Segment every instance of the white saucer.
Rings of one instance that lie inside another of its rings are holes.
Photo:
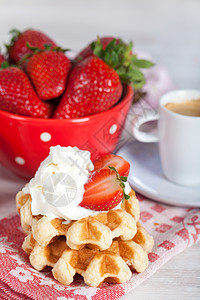
[[[157,201],[172,205],[194,207],[200,207],[200,187],[196,187],[194,188],[177,185],[167,180],[164,176],[161,167],[158,151],[158,147],[157,143],[151,143],[147,144],[136,141],[134,141],[128,144],[127,144],[120,149],[116,154],[120,155],[130,163],[131,167],[129,178],[129,182],[132,187],[135,191],[140,193],[145,196]]]

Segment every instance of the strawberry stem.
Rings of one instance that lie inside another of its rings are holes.
[[[70,51],[70,49],[64,49],[60,47],[59,46],[52,49],[51,46],[52,48],[51,44],[44,44],[44,49],[43,49],[36,47],[31,46],[28,42],[26,44],[27,48],[31,50],[33,52],[31,53],[25,54],[18,62],[17,64],[20,65],[25,62],[32,56],[35,54],[47,51],[62,52]]]
[[[26,44],[27,48],[34,52],[34,54],[39,52],[43,51],[43,50],[37,47],[35,47],[31,46],[27,41]],[[48,44],[43,45],[45,46]]]
[[[124,202],[124,200],[127,200],[131,197],[125,193],[125,186],[124,182],[127,182],[127,177],[123,176],[120,176],[118,172],[115,167],[111,166],[109,166],[109,169],[116,172],[116,177],[118,181],[119,179],[120,185],[123,191],[123,195],[122,202]]]
[[[26,44],[27,48],[33,51],[33,53],[31,55],[47,51],[62,52],[70,51],[70,49],[65,49],[59,46],[52,48],[52,45],[50,44],[44,44],[44,49],[36,47],[31,46],[28,42]]]
[[[143,74],[140,69],[149,68],[155,64],[147,60],[142,59],[138,59],[136,55],[132,53],[133,43],[130,41],[128,45],[120,39],[114,39],[108,44],[104,50],[99,36],[96,41],[90,44],[94,54],[102,59],[107,64],[117,72],[120,78],[121,82],[132,85],[134,89],[140,89],[145,83],[145,78]]]

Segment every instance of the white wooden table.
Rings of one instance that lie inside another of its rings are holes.
[[[0,45],[8,41],[8,31],[13,28],[23,29],[32,27],[40,29],[49,34],[61,46],[77,51],[94,39],[98,35],[122,37],[125,41],[134,40],[135,49],[150,53],[156,62],[163,65],[167,68],[174,83],[178,88],[200,88],[200,36],[199,32],[200,24],[200,0],[170,0],[166,1],[152,0],[92,0],[56,0],[17,0],[0,0]],[[176,256],[159,270],[153,276],[121,299],[125,300],[133,299],[137,300],[146,299],[150,300],[173,299],[200,299],[200,243],[188,249],[184,252]],[[14,195],[25,183],[0,167],[0,219],[15,209]],[[3,193],[5,201],[1,201]]]

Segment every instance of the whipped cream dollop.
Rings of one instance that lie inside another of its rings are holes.
[[[51,220],[55,218],[62,218],[68,221],[75,220],[95,214],[99,212],[84,208],[79,205],[83,198],[85,184],[88,180],[90,171],[94,169],[93,163],[90,159],[90,152],[81,150],[76,147],[67,147],[55,146],[50,148],[50,154],[40,165],[35,175],[26,186],[22,190],[24,194],[30,193],[32,200],[31,207],[33,215],[44,215]],[[125,193],[128,194],[131,189],[128,183],[125,184]],[[120,208],[119,204],[116,208]]]

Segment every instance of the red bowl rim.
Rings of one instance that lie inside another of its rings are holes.
[[[3,116],[13,120],[13,119],[16,120],[30,123],[30,121],[34,121],[34,123],[46,122],[59,122],[74,123],[85,122],[91,120],[96,119],[104,115],[110,114],[113,111],[117,110],[133,96],[133,88],[129,85],[127,85],[127,87],[125,90],[125,94],[121,101],[117,104],[108,110],[103,112],[87,116],[83,117],[66,119],[55,119],[51,118],[47,119],[31,117],[23,116],[11,113],[1,110],[0,111],[0,117]]]

